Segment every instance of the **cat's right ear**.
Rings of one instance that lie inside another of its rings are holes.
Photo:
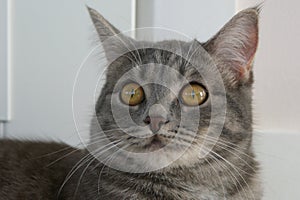
[[[101,42],[103,46],[107,60],[111,61],[117,58],[118,54],[122,54],[122,49],[126,48],[126,43],[130,43],[127,41],[132,40],[132,39],[124,35],[116,28],[103,17],[100,13],[93,9],[87,6],[87,8],[98,35]]]
[[[206,50],[210,53],[216,62],[219,69],[233,85],[237,83],[244,83],[251,82],[252,67],[254,59],[258,44],[258,36],[259,38],[258,30],[260,7],[251,8],[241,11],[230,20],[216,35],[203,45]]]

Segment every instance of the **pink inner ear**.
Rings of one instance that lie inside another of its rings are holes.
[[[249,42],[248,40],[243,50],[243,55],[244,53],[246,63],[244,65],[240,66],[239,67],[239,78],[247,78],[248,75],[252,68],[253,62],[257,48],[258,42],[258,28],[256,27],[252,27],[251,31],[247,31],[250,33],[249,38]]]

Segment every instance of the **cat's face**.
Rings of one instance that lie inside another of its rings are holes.
[[[203,162],[199,152],[203,151],[205,140],[213,144],[213,152],[223,156],[227,156],[222,149],[226,145],[231,146],[248,147],[251,141],[252,123],[251,98],[252,74],[251,67],[257,44],[257,22],[258,12],[254,8],[242,12],[236,16],[214,37],[206,43],[201,43],[195,40],[190,42],[176,41],[164,41],[155,43],[136,41],[119,34],[118,30],[111,25],[94,10],[90,9],[91,15],[104,47],[109,63],[107,70],[106,82],[99,97],[96,107],[96,115],[93,121],[91,132],[92,144],[103,148],[104,143],[97,143],[98,138],[102,138],[99,133],[104,133],[111,143],[132,153],[140,153],[159,152],[159,158],[143,156],[148,161],[143,161],[143,164],[160,165],[160,163],[170,163],[170,167],[185,166]],[[104,43],[109,38],[118,33],[123,43],[116,41],[113,46]],[[221,131],[216,137],[210,135],[210,131]],[[96,129],[94,123],[99,123],[102,130]],[[128,48],[128,46],[135,47],[136,49]],[[177,52],[181,52],[180,56]]]

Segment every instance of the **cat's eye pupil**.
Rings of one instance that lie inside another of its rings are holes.
[[[191,94],[194,100],[195,96],[195,91],[193,90]]]
[[[133,88],[131,91],[131,98],[134,96],[135,92],[135,90]]]
[[[135,106],[141,103],[144,99],[144,93],[143,89],[139,84],[135,83],[129,83],[125,85],[124,85],[121,92],[120,93],[120,97],[123,103],[130,106]]]

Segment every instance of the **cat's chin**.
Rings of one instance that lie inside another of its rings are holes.
[[[144,146],[144,148],[146,151],[150,151],[151,152],[156,151],[160,149],[165,147],[167,144],[167,142],[163,140],[163,139],[156,135],[152,137],[151,137],[149,142]]]

